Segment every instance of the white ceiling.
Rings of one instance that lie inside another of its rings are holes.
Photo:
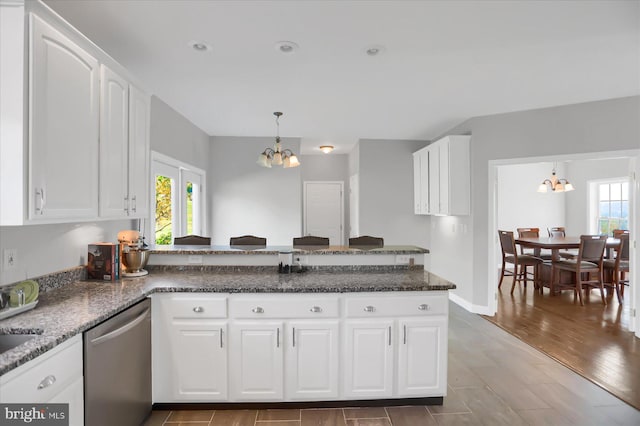
[[[273,111],[282,111],[281,137],[303,137],[302,153],[315,153],[322,142],[338,146],[335,152],[348,153],[358,139],[432,139],[466,119],[475,116],[640,94],[640,1],[268,1],[110,0],[98,1],[48,0],[44,1],[145,83],[147,88],[210,135],[239,136],[267,136],[276,134]],[[274,48],[276,41],[291,40],[301,47],[293,54],[283,54]],[[386,50],[381,56],[366,56],[365,47],[382,44]],[[206,42],[212,50],[198,53],[187,44],[194,40]]]

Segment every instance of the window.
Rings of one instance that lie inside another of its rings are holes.
[[[628,191],[629,187],[628,180],[624,179],[595,182],[596,187],[597,203],[595,222],[596,233],[601,234],[612,235],[613,229],[628,229],[629,213],[629,202]]]
[[[204,190],[205,172],[196,168],[166,156],[153,152],[152,159],[154,205],[151,221],[153,227],[154,241],[155,245],[172,245],[174,237],[192,234],[203,235],[205,231],[203,226],[205,213],[204,204]]]

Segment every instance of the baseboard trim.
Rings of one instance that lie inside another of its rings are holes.
[[[482,305],[475,305],[471,303],[457,295],[449,291],[449,299],[453,302],[470,312],[482,315],[494,316],[495,312],[491,311],[488,306]]]
[[[427,397],[423,398],[384,399],[366,400],[315,401],[275,402],[227,402],[213,403],[209,402],[197,403],[153,403],[153,410],[200,410],[204,409],[227,410],[252,409],[284,409],[321,408],[335,408],[356,407],[401,406],[414,405],[418,406],[431,405],[443,405],[443,401],[444,397]]]

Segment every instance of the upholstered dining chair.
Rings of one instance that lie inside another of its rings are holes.
[[[267,246],[266,245],[267,238],[259,237],[251,235],[243,235],[245,236],[233,237],[230,238],[230,245],[234,246],[241,245]]]
[[[565,227],[559,226],[547,228],[548,234],[550,238],[559,237],[563,238],[566,237],[566,232]],[[559,251],[558,255],[562,258],[569,259],[574,259],[577,255],[577,251]]]
[[[516,230],[519,238],[539,238],[539,228],[535,227],[531,227],[529,228],[517,228]],[[522,254],[527,254],[535,256],[540,258],[544,260],[551,260],[552,256],[550,251],[546,250],[544,252],[538,248],[528,252],[521,246],[520,249]]]
[[[205,237],[197,235],[186,235],[188,236],[176,237],[175,236],[173,244],[176,245],[211,245],[211,237]]]
[[[307,246],[329,246],[329,238],[316,236],[305,236],[301,237],[293,237],[293,245],[296,246],[304,245]]]
[[[360,236],[356,237],[349,238],[349,246],[356,246],[377,247],[384,247],[384,239],[380,237],[366,236]]]
[[[615,229],[611,231],[614,238],[618,238],[622,235],[627,234],[627,236],[630,232],[629,230],[619,229]]]
[[[605,286],[609,286],[614,288],[619,302],[621,305],[623,303],[624,291],[624,287],[630,283],[626,279],[625,275],[629,270],[629,233],[620,233],[617,237],[620,241],[619,245],[614,250],[616,254],[615,259],[606,259],[603,261],[603,265],[606,277],[611,277],[611,282],[605,282]]]
[[[537,288],[539,284],[540,266],[544,261],[540,258],[526,254],[518,254],[516,247],[514,235],[511,231],[498,230],[499,237],[502,251],[502,263],[501,274],[498,288],[500,288],[505,276],[513,276],[513,281],[510,293],[513,294],[515,286],[517,282],[523,282],[526,290],[528,278],[526,266],[534,266],[533,278],[534,286]],[[510,271],[505,268],[507,263],[513,264],[513,270]]]
[[[603,281],[603,263],[605,246],[607,237],[598,235],[580,235],[580,245],[576,259],[562,259],[558,261],[552,262],[550,290],[552,297],[556,290],[572,289],[574,292],[574,302],[578,297],[581,306],[584,306],[582,292],[583,288],[591,289],[596,287],[600,289],[603,304],[606,304]],[[575,284],[562,284],[556,281],[556,276],[563,270],[575,273]],[[583,274],[587,275],[587,279],[583,280]]]

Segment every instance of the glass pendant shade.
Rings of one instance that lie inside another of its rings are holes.
[[[274,165],[281,165],[285,168],[296,167],[300,165],[300,163],[294,153],[288,149],[282,149],[279,134],[279,118],[284,114],[281,112],[275,112],[277,128],[278,129],[274,148],[266,148],[257,160],[257,164],[263,167],[271,168]]]

